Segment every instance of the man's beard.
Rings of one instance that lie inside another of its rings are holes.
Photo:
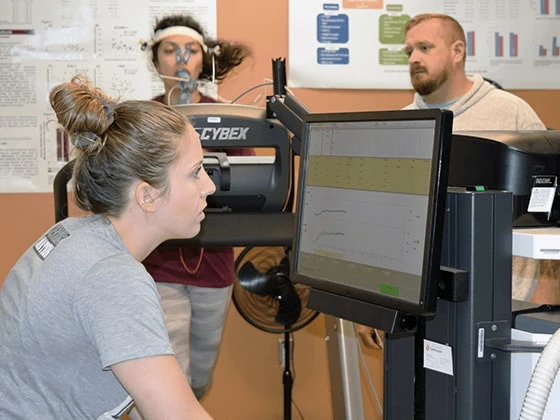
[[[410,71],[411,82],[415,90],[419,95],[423,96],[430,95],[438,89],[448,80],[449,76],[449,70],[447,67],[442,70],[440,74],[434,77],[429,77],[426,69],[418,65],[411,65],[409,73]],[[420,70],[420,73],[416,73],[416,72]]]

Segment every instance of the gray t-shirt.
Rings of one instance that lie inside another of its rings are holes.
[[[95,419],[122,403],[129,396],[109,368],[114,364],[129,360],[157,355],[173,354],[165,327],[159,296],[153,280],[141,264],[132,257],[110,222],[102,216],[95,215],[81,218],[69,218],[54,226],[33,245],[19,260],[8,275],[0,294],[0,419]]]

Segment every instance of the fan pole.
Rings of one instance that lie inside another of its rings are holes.
[[[287,330],[284,334],[284,370],[283,375],[284,397],[284,420],[291,420],[291,409],[292,397],[291,397],[293,381],[291,370],[291,364],[290,341],[290,334]]]

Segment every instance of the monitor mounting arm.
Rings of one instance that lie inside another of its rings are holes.
[[[273,95],[267,97],[267,102],[266,106],[267,118],[276,118],[293,134],[292,145],[293,152],[299,155],[300,150],[301,138],[303,131],[303,119],[310,112],[291,95],[286,92],[286,82],[285,59],[279,58],[272,60],[273,68]]]

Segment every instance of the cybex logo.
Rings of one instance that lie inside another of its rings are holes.
[[[248,131],[249,131],[250,127],[205,127],[203,128],[196,128],[196,130],[199,134],[201,140],[246,140]]]

